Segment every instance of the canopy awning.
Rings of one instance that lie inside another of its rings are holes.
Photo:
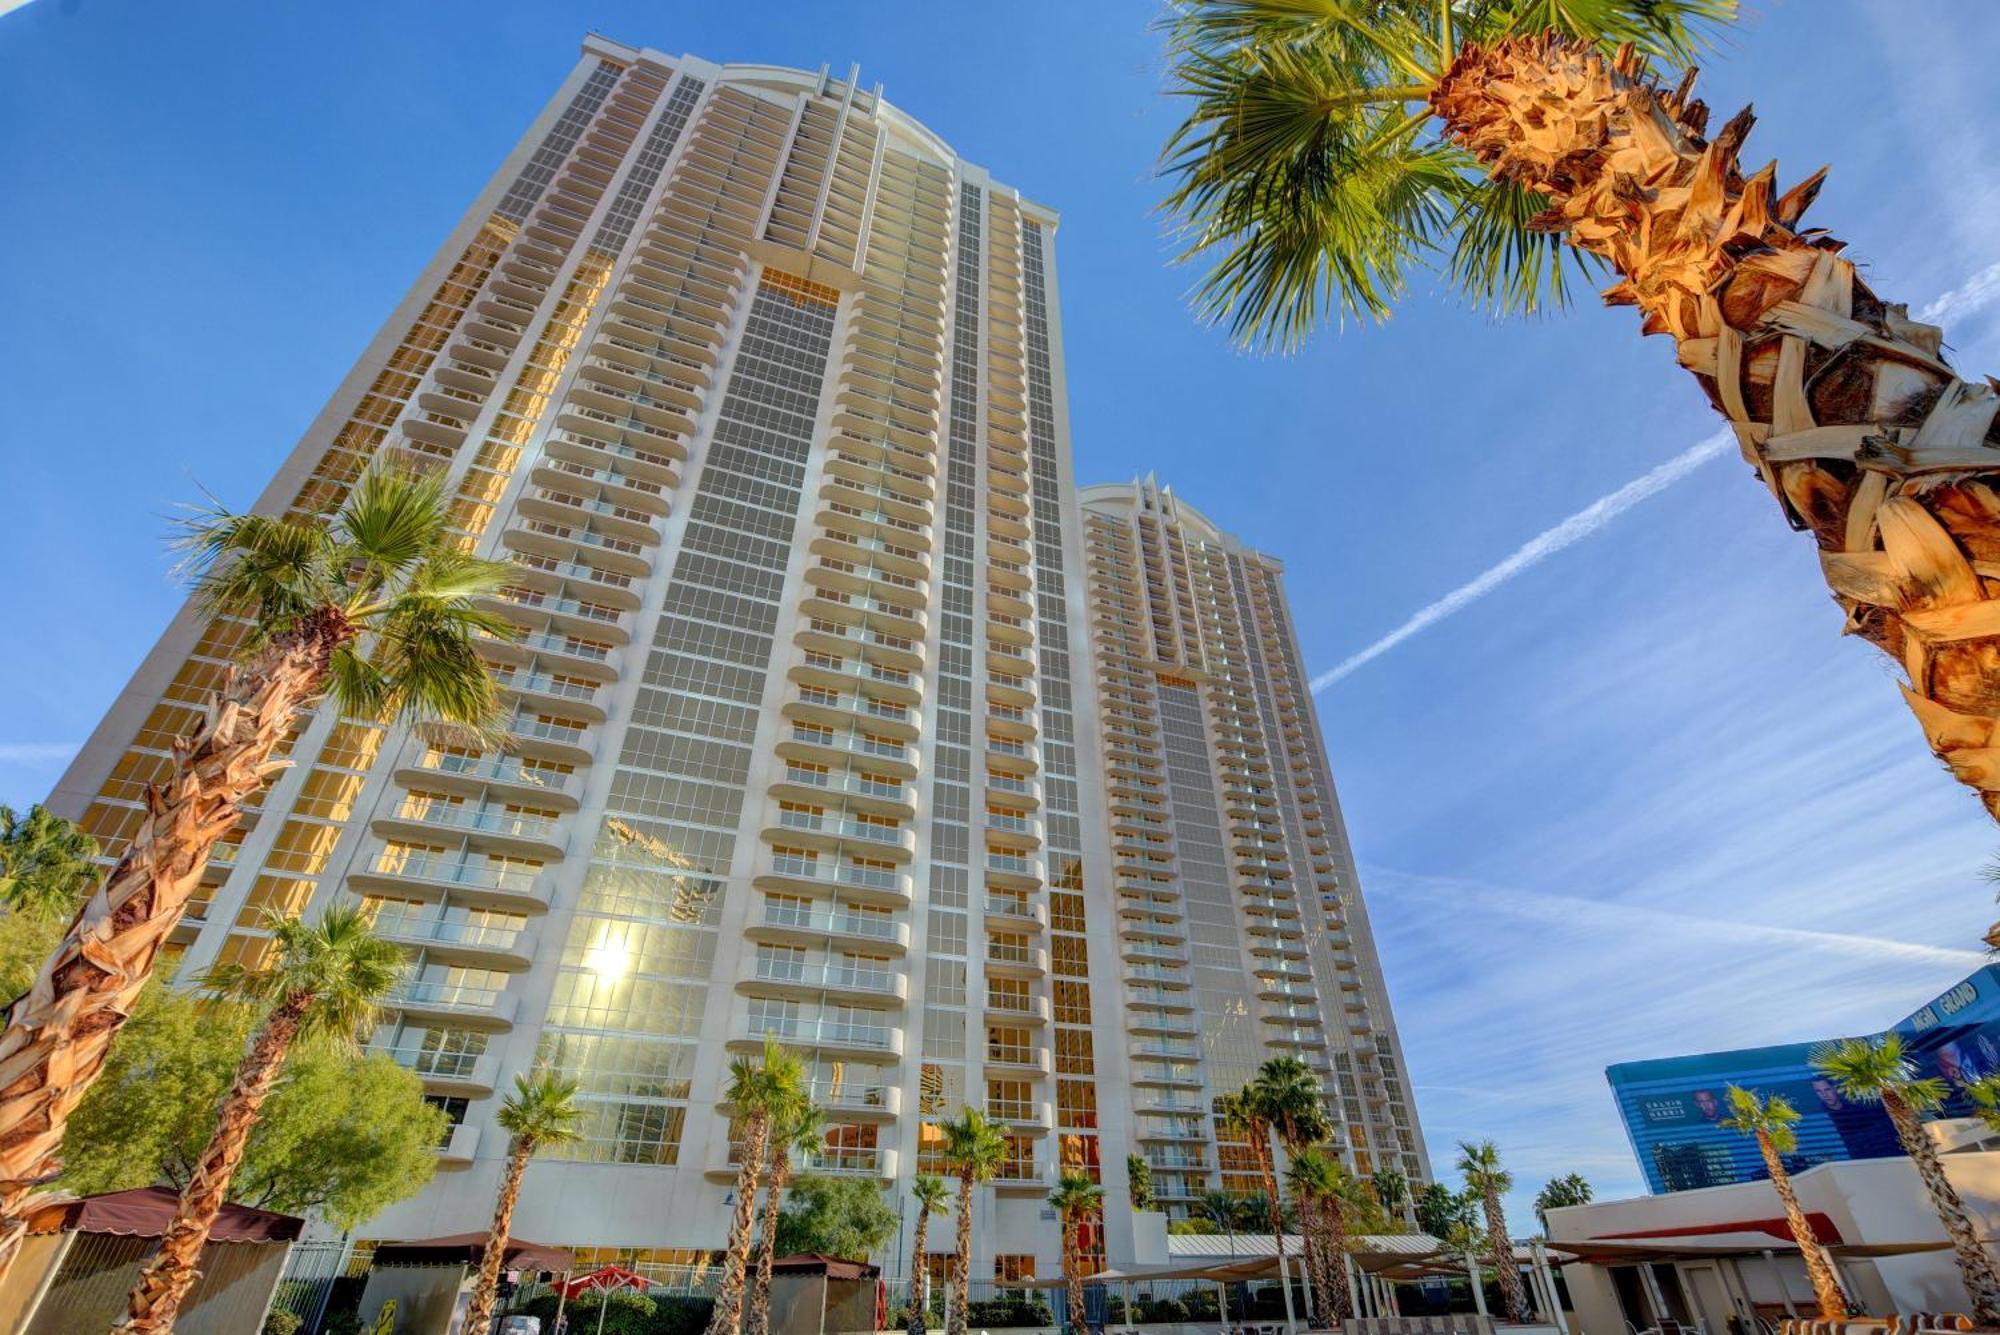
[[[162,1237],[177,1212],[178,1194],[165,1188],[148,1187],[54,1202],[30,1213],[28,1231],[40,1234],[70,1231],[153,1238]],[[291,1242],[299,1236],[304,1222],[301,1218],[243,1205],[224,1204],[209,1234],[209,1241],[224,1243]]]
[[[480,1265],[488,1235],[482,1232],[462,1234],[423,1240],[388,1242],[378,1245],[371,1260],[373,1265]],[[504,1268],[543,1271],[567,1271],[574,1267],[574,1256],[564,1249],[511,1238],[502,1258]]]
[[[773,1274],[822,1275],[831,1280],[840,1281],[872,1280],[880,1275],[879,1267],[868,1263],[821,1254],[798,1254],[774,1259],[772,1266]]]

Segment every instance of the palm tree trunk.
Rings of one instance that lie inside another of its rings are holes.
[[[1706,140],[1707,108],[1691,98],[1692,75],[1672,91],[1654,84],[1627,51],[1609,59],[1587,46],[1543,35],[1464,47],[1429,99],[1450,137],[1471,150],[1493,178],[1517,182],[1551,200],[1535,226],[1568,233],[1571,244],[1606,258],[1621,276],[1605,300],[1640,307],[1644,333],[1666,332],[1792,524],[1813,533],[1825,577],[1846,614],[1845,627],[1896,658],[1910,678],[1904,693],[1934,751],[2000,818],[2000,585],[1988,579],[1989,563],[2000,557],[2000,472],[1994,466],[2000,392],[1962,381],[1940,356],[1942,332],[1876,296],[1826,236],[1798,230],[1823,172],[1778,195],[1773,164],[1745,178],[1736,157],[1754,119],[1747,109]]]
[[[769,1304],[781,1203],[790,1175],[790,1158],[787,1148],[779,1144],[773,1148],[770,1181],[763,1219],[763,1236],[757,1254],[757,1267],[743,1323],[744,1335],[764,1335],[769,1327]]]
[[[747,1118],[736,1187],[736,1199],[723,1270],[717,1289],[708,1335],[739,1335],[748,1256],[762,1161],[769,1122],[765,1113],[757,1112]]]
[[[970,1262],[972,1243],[972,1201],[974,1186],[974,1169],[969,1165],[961,1169],[956,1224],[956,1265],[952,1279],[954,1300],[947,1324],[947,1335],[966,1335],[968,1315]]]
[[[0,1039],[0,1275],[11,1262],[41,1189],[60,1172],[58,1153],[67,1118],[99,1073],[109,1044],[127,1018],[217,841],[237,824],[241,810],[275,771],[271,757],[288,732],[296,711],[319,695],[332,651],[353,636],[350,628],[318,620],[276,640],[244,670],[231,669],[191,735],[175,740],[173,773],[166,785],[146,792],[147,814],[119,862],[79,911],[64,940],[14,1007]]]
[[[1882,1102],[1951,1242],[1960,1274],[1972,1304],[1974,1324],[1981,1327],[2000,1326],[2000,1271],[1978,1237],[1964,1204],[1947,1178],[1937,1148],[1909,1103],[1893,1091],[1884,1091]]]
[[[1250,1139],[1267,1196],[1268,1214],[1283,1292],[1286,1299],[1286,1311],[1290,1312],[1291,1277],[1285,1254],[1282,1212],[1268,1132],[1261,1128],[1252,1128]],[[1304,1224],[1301,1219],[1302,1237]]]
[[[1318,1196],[1294,1189],[1294,1198],[1302,1242],[1303,1268],[1310,1281],[1310,1300],[1308,1304],[1307,1318],[1309,1326],[1322,1327],[1326,1325],[1327,1310],[1324,1289],[1323,1264],[1319,1234],[1320,1224]]]
[[[1846,1304],[1827,1258],[1799,1204],[1788,1174],[1768,1132],[1760,1130],[1757,1134],[1757,1142],[1771,1181],[1780,1198],[1790,1230],[1805,1262],[1822,1320],[1839,1321],[1846,1318]]]
[[[217,1126],[180,1197],[174,1218],[130,1295],[126,1320],[112,1329],[122,1335],[165,1335],[172,1330],[181,1304],[198,1277],[198,1262],[262,1108],[282,1069],[287,1052],[314,997],[295,992],[272,1012],[254,1039],[219,1110]]]
[[[1084,1290],[1078,1221],[1071,1213],[1065,1212],[1062,1221],[1062,1258],[1063,1272],[1066,1284],[1069,1322],[1073,1335],[1087,1335],[1088,1329]]]
[[[1487,1227],[1490,1262],[1496,1270],[1504,1307],[1511,1322],[1524,1324],[1529,1318],[1528,1303],[1511,1242],[1498,1192],[1489,1188],[1483,1195],[1483,1206]]]
[[[1322,1238],[1321,1253],[1326,1276],[1324,1281],[1329,1297],[1325,1309],[1331,1313],[1330,1328],[1355,1316],[1348,1285],[1348,1236],[1343,1201],[1337,1195],[1321,1199]]]
[[[921,1205],[915,1225],[912,1257],[907,1335],[926,1335],[928,1328],[928,1313],[924,1298],[923,1279],[928,1269],[927,1246],[927,1229],[930,1211],[926,1204]]]
[[[526,1168],[534,1150],[533,1142],[524,1138],[516,1140],[496,1204],[494,1216],[482,1254],[480,1270],[462,1330],[463,1335],[486,1335],[492,1322],[497,1296],[497,1288],[511,1232],[511,1220],[516,1208]]]

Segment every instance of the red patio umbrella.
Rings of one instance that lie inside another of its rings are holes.
[[[558,1317],[567,1300],[593,1291],[606,1296],[600,1301],[598,1329],[601,1335],[608,1310],[608,1296],[610,1292],[627,1288],[644,1291],[653,1281],[628,1269],[614,1265],[605,1265],[584,1274],[558,1283],[555,1287],[559,1295]]]

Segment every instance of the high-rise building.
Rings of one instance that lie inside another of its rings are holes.
[[[1147,925],[1115,864],[1107,803],[1121,800],[1096,703],[1114,660],[1089,652],[1086,531],[1070,459],[1051,211],[997,182],[855,77],[664,56],[591,36],[575,69],[375,338],[255,507],[271,515],[326,513],[377,455],[398,450],[445,472],[466,547],[519,566],[495,607],[524,629],[488,652],[510,708],[511,745],[486,752],[423,730],[319,710],[286,743],[291,762],[213,859],[178,933],[183,973],[267,951],[264,917],[357,897],[414,961],[371,1045],[414,1070],[453,1122],[433,1184],[369,1224],[370,1237],[418,1238],[484,1227],[507,1147],[493,1116],[513,1076],[541,1062],[577,1076],[587,1110],[582,1139],[538,1160],[515,1223],[519,1234],[632,1264],[702,1263],[724,1239],[736,1143],[723,1091],[729,1062],[774,1035],[806,1056],[828,1126],[811,1170],[891,1184],[940,1167],[938,1125],[971,1103],[1005,1124],[1008,1158],[977,1202],[978,1277],[1050,1272],[1059,1251],[1043,1198],[1059,1167],[1088,1168],[1122,1201],[1135,1131],[1183,1205],[1211,1135],[1200,1103],[1273,1051],[1320,1057],[1361,1163],[1423,1163],[1274,567],[1147,490],[1130,516],[1097,499],[1089,540],[1173,541],[1183,570],[1231,594],[1228,640],[1205,604],[1158,603],[1173,639],[1141,653],[1173,783],[1168,859]],[[117,854],[139,821],[143,794],[243,640],[243,625],[181,611],[51,799]],[[1192,923],[1228,918],[1231,977],[1198,938],[1190,1006],[1154,986],[1183,904]],[[1113,1261],[1132,1255],[1132,1212],[1113,1208],[1087,1244]],[[1264,873],[1245,870],[1243,839],[1274,831]]]
[[[1134,1100],[1133,1129],[1162,1202],[1183,1209],[1213,1186],[1244,1193],[1262,1190],[1250,1149],[1209,1115],[1214,1097],[1238,1088],[1271,1056],[1294,1055],[1320,1073],[1351,1168],[1365,1174],[1393,1168],[1417,1184],[1431,1178],[1415,1106],[1282,583],[1282,563],[1240,543],[1151,479],[1083,490],[1088,604],[1112,863],[1107,909],[1116,910]]]

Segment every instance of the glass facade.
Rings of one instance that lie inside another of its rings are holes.
[[[1828,1161],[1893,1156],[1904,1153],[1881,1106],[1849,1101],[1810,1064],[1817,1041],[1623,1063],[1606,1068],[1620,1116],[1651,1191],[1655,1194],[1759,1179],[1769,1175],[1754,1141],[1718,1124],[1727,1115],[1726,1090],[1732,1084],[1788,1100],[1802,1116],[1796,1126],[1798,1149],[1785,1160],[1793,1173]],[[1951,1092],[1940,1116],[1965,1118],[1974,1114],[1963,1092],[1966,1083],[2000,1071],[2000,965],[1989,964],[1885,1031],[1900,1034],[1920,1076],[1940,1078]]]
[[[1360,1020],[1309,986],[1353,887],[1272,562],[1168,522],[1126,535],[1161,594],[1141,657],[1173,665],[1128,705],[1107,686],[1100,570],[1069,458],[1053,213],[1002,184],[853,78],[674,57],[590,37],[582,60],[384,327],[259,504],[267,513],[323,514],[381,452],[395,450],[446,478],[461,544],[515,570],[491,603],[522,635],[482,645],[509,710],[503,748],[325,710],[300,719],[285,748],[293,761],[218,851],[175,941],[184,972],[268,949],[262,914],[357,901],[412,960],[371,1045],[416,1072],[451,1122],[434,1182],[369,1225],[385,1238],[483,1228],[508,1144],[493,1115],[515,1076],[540,1064],[575,1076],[586,1108],[582,1138],[539,1159],[521,1206],[538,1237],[659,1271],[700,1271],[722,1240],[739,1144],[724,1093],[729,1062],[775,1035],[807,1060],[826,1131],[801,1166],[892,1190],[937,1163],[938,1124],[972,1104],[1001,1122],[1009,1152],[980,1199],[980,1277],[1051,1273],[1059,1263],[1043,1200],[1058,1171],[1082,1169],[1123,1200],[1127,1150],[1142,1141],[1158,1182],[1183,1204],[1218,1170],[1207,1098],[1273,1051],[1304,1051],[1347,1096],[1357,1164],[1422,1161],[1406,1129],[1379,982],[1358,965]],[[54,803],[119,853],[183,730],[240,649],[244,627],[188,610],[170,629],[59,788]],[[1126,736],[1163,738],[1144,808],[1121,808]],[[1129,1260],[1130,1212],[1112,1210],[1084,1232],[1092,1262]]]

